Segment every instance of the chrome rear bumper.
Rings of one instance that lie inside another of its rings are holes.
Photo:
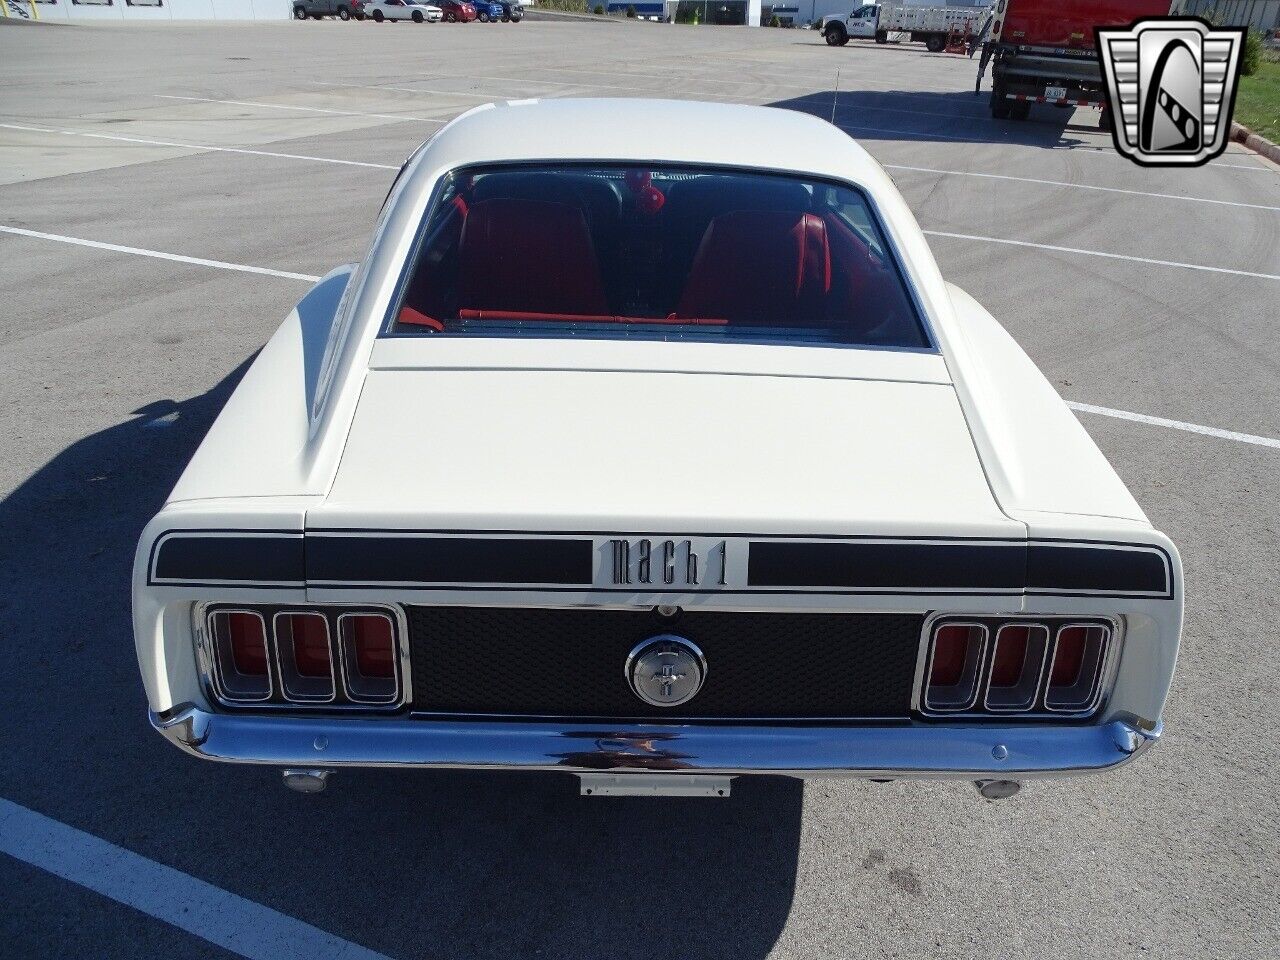
[[[1116,767],[1141,753],[1159,738],[1162,726],[1117,720],[1100,725],[983,725],[769,726],[577,723],[445,720],[429,718],[366,719],[215,714],[190,706],[150,717],[155,728],[181,749],[205,759],[295,767],[417,767],[581,771],[616,770],[890,778],[898,777],[1017,778],[1081,774]]]

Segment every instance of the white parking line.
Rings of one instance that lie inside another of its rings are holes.
[[[26,808],[0,798],[0,852],[125,905],[250,960],[313,960],[320,957],[344,960],[388,960],[380,954]],[[8,896],[11,908],[22,909],[14,902],[16,890]]]
[[[397,121],[416,121],[446,124],[449,120],[412,116],[336,110],[320,108],[249,101],[227,100],[201,97],[169,95],[152,95],[159,98],[183,101],[201,102],[307,112],[334,115],[386,119]]]
[[[1188,432],[1246,443],[1280,449],[1280,440],[1216,428],[1180,421],[1157,417],[1072,401],[1066,401],[1067,405],[1073,410],[1151,425],[1159,426]]]
[[[1156,198],[1225,205],[1271,211],[1280,211],[1280,206],[1271,206],[1206,198],[1108,187],[1035,178],[964,171],[948,170],[884,163],[885,168],[952,176],[960,176],[1031,183]]]
[[[276,158],[327,163],[377,169],[399,170],[399,166],[341,159],[239,148],[111,135],[70,130],[0,123],[0,128],[83,137],[103,140],[159,146],[176,147],[199,151],[211,151],[262,156]]]
[[[9,234],[135,255],[227,270],[314,282],[319,281],[322,277],[273,269],[181,255],[37,231],[0,224],[0,233]]]
[[[1155,259],[1091,250],[1000,238],[961,234],[932,230],[922,230],[926,235],[1031,248],[1162,266],[1280,281],[1279,275]]]

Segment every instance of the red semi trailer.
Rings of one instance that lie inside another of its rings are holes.
[[[1051,103],[1062,107],[1092,105],[1102,107],[1099,126],[1108,124],[1105,89],[1093,28],[1100,26],[1126,26],[1143,17],[1169,15],[1171,0],[996,0],[988,28],[981,39],[982,52],[975,90],[979,89],[988,63],[992,70],[991,114],[994,118],[1023,120],[1029,115],[1032,103]]]

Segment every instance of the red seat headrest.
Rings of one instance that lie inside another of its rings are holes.
[[[458,287],[458,310],[499,311],[593,315],[609,313],[594,246],[582,211],[568,204],[521,199],[497,198],[473,203],[467,212],[459,246]]]
[[[831,263],[824,220],[812,214],[781,211],[735,211],[714,218],[708,226],[696,254],[676,312],[681,317],[721,317],[732,323],[780,326],[821,324],[823,300],[831,285]]]

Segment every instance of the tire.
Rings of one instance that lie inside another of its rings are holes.
[[[489,22],[489,15],[486,13],[481,13],[477,15],[480,22]]]
[[[372,15],[373,21],[377,23],[381,23],[385,20],[384,15],[381,10],[375,10]]]
[[[424,19],[423,15],[421,11],[413,11],[412,18],[413,22],[420,24]]]
[[[888,35],[887,31],[877,31],[875,35],[875,42],[878,44],[888,44]]]
[[[309,17],[304,7],[300,6],[296,6],[293,11],[295,20],[304,21]]]
[[[455,12],[449,11],[444,14],[444,20],[451,23],[456,22],[456,17]]]
[[[933,34],[926,38],[925,43],[926,48],[929,52],[938,53],[945,49],[946,43],[944,36]]]
[[[337,15],[338,19],[345,22],[351,19],[351,15],[347,7],[343,6],[340,6],[337,11]]]
[[[1015,101],[1011,103],[1010,115],[1013,120],[1020,121],[1024,121],[1028,119],[1031,109],[1032,104],[1028,101]]]
[[[1005,86],[1001,83],[996,83],[993,87],[990,99],[990,108],[993,119],[1006,120],[1010,118],[1010,106],[1011,102],[1005,99]]]
[[[843,27],[839,25],[832,25],[826,30],[824,34],[826,42],[829,46],[843,46],[847,44],[849,39],[847,33]]]

